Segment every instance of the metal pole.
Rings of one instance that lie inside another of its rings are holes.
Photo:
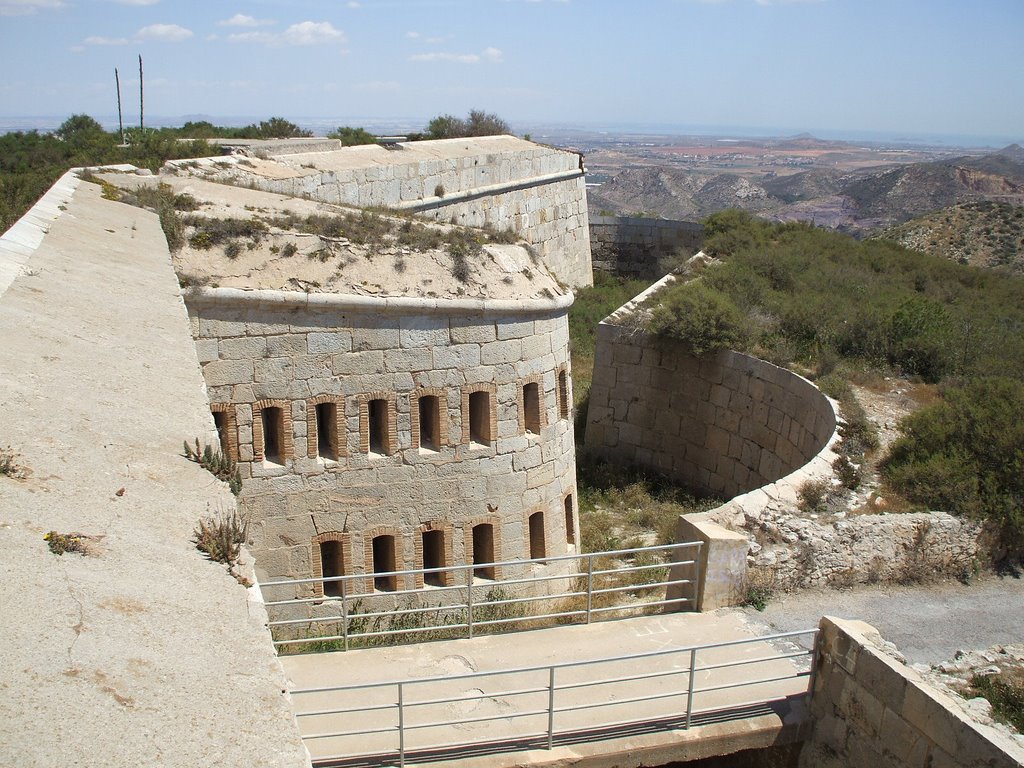
[[[473,639],[473,601],[472,597],[473,579],[473,568],[467,568],[467,608],[468,612],[467,616],[468,634],[469,639]]]
[[[586,622],[588,625],[591,621],[592,599],[593,571],[593,555],[588,553],[587,590],[587,599]]]
[[[405,749],[404,726],[404,706],[403,683],[399,682],[397,685],[398,689],[398,718],[399,740],[399,754],[400,760],[399,762],[400,768],[404,768],[405,762]]]
[[[344,578],[340,582],[340,587],[342,603],[342,621],[343,625],[342,629],[343,633],[344,649],[345,651],[349,650],[348,625],[347,603],[346,590],[346,582]]]
[[[703,542],[698,542],[696,554],[694,558],[695,562],[695,575],[693,587],[693,611],[698,612],[702,609],[701,588],[702,578],[704,575],[703,561],[702,554]]]
[[[814,687],[817,675],[819,643],[821,635],[820,631],[815,632],[810,655],[811,659],[811,663],[808,684],[808,700],[812,699],[814,692]]]
[[[694,689],[695,666],[696,650],[694,647],[690,652],[690,659],[687,702],[686,719],[685,729],[690,729]]]
[[[141,54],[138,56],[139,62],[140,94],[140,131],[144,129],[143,110],[144,105],[143,92],[143,64]]]
[[[554,705],[555,679],[555,666],[549,667],[549,687],[548,718],[547,749],[551,750],[553,747]]]
[[[115,66],[115,79],[117,95],[117,101],[119,121],[119,131],[121,144],[125,144],[122,111],[121,95],[119,81],[119,74],[117,69]]]

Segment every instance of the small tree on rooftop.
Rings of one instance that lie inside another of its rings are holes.
[[[471,110],[467,118],[463,119],[449,114],[441,115],[434,118],[429,122],[425,130],[426,138],[439,139],[473,137],[506,134],[511,132],[509,125],[501,118],[495,114],[486,112],[482,110]]]
[[[328,133],[328,138],[336,139],[340,140],[343,146],[367,145],[376,143],[376,137],[361,127],[356,128],[348,126],[341,126],[332,132]]]

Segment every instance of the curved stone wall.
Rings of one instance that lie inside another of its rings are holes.
[[[837,418],[833,404],[812,383],[794,373],[749,355],[727,351],[696,359],[671,339],[649,336],[618,322],[640,301],[674,277],[663,280],[600,324],[598,331],[593,382],[590,394],[585,445],[599,456],[648,468],[700,491],[728,498],[773,483],[804,466],[835,439]]]
[[[227,449],[237,455],[243,478],[242,505],[251,518],[250,532],[261,577],[315,578],[326,574],[321,558],[326,550],[350,574],[371,573],[374,536],[394,536],[394,570],[426,567],[422,543],[430,537],[433,555],[451,566],[473,562],[473,524],[491,524],[495,561],[531,558],[529,515],[543,511],[543,553],[551,557],[573,551],[576,538],[574,446],[571,421],[564,405],[570,403],[567,310],[571,296],[525,302],[387,298],[203,288],[185,297],[213,411],[234,410],[234,423],[222,418]],[[565,503],[570,494],[573,513],[566,518]]]

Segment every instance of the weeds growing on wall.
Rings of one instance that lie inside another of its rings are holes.
[[[73,533],[67,534],[62,534],[55,531],[50,531],[44,537],[50,551],[54,554],[59,556],[69,552],[83,555],[87,554],[87,546],[84,537],[80,534]]]
[[[230,566],[237,563],[241,546],[247,539],[247,521],[235,509],[212,517],[201,519],[193,533],[193,540],[198,550],[207,554],[210,559]]]
[[[26,473],[24,466],[19,461],[19,455],[9,446],[0,449],[0,476],[4,476],[19,479],[25,477]]]
[[[183,444],[183,455],[189,460],[197,463],[220,480],[227,483],[232,493],[236,496],[241,492],[241,478],[236,463],[220,451],[208,444],[204,447],[200,447],[200,441],[196,437],[194,449],[186,440]]]

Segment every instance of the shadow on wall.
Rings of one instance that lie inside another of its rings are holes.
[[[594,378],[590,393],[585,440],[586,447],[605,460],[638,465],[699,491],[728,498],[777,481],[806,464],[830,443],[836,432],[836,413],[830,401],[809,381],[791,372],[745,354],[725,351],[699,358],[687,354],[679,343],[604,322],[598,328]]]

